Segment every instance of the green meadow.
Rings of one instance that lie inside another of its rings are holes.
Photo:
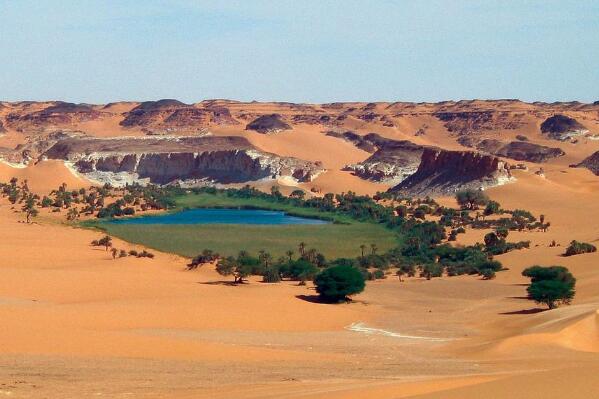
[[[160,251],[174,253],[189,257],[195,256],[204,249],[210,249],[225,255],[235,255],[242,249],[256,254],[261,250],[269,251],[274,257],[284,256],[286,251],[293,250],[297,255],[299,242],[304,242],[307,249],[314,248],[329,258],[358,256],[361,252],[360,245],[366,245],[370,251],[370,244],[376,244],[378,251],[382,253],[396,246],[398,238],[395,233],[379,224],[354,221],[349,217],[329,212],[322,212],[315,209],[298,207],[288,204],[279,204],[257,198],[232,198],[224,195],[203,193],[180,196],[176,198],[177,207],[175,211],[188,208],[248,208],[284,211],[295,216],[312,217],[333,221],[329,224],[313,225],[244,225],[240,224],[186,225],[144,225],[116,224],[100,221],[89,222],[84,224],[102,229],[108,234],[136,244],[140,244]]]

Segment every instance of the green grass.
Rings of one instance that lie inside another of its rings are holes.
[[[116,237],[162,251],[190,257],[197,255],[204,249],[212,249],[224,255],[235,255],[242,249],[255,254],[264,249],[276,257],[282,256],[290,249],[297,253],[299,242],[305,242],[307,248],[314,248],[323,253],[327,258],[346,257],[355,257],[360,255],[360,245],[364,244],[369,247],[371,243],[376,243],[380,254],[398,245],[398,235],[379,224],[358,222],[350,217],[329,212],[321,212],[315,209],[277,203],[262,199],[252,198],[230,198],[223,194],[211,194],[204,193],[184,195],[176,197],[176,211],[189,208],[247,208],[283,211],[294,216],[310,217],[328,220],[334,223],[319,225],[225,225],[221,224],[207,225],[141,225],[113,224],[101,221],[83,222],[83,226],[99,228]]]
[[[247,250],[254,254],[263,249],[269,252],[275,257],[283,256],[289,248],[298,254],[298,244],[303,241],[307,244],[307,248],[315,248],[323,253],[327,258],[346,257],[354,257],[360,254],[360,245],[375,243],[381,253],[397,245],[397,239],[394,233],[379,225],[366,223],[355,223],[348,225],[333,224],[323,225],[280,225],[274,226],[256,225],[134,225],[99,223],[97,225],[109,234],[133,243],[141,244],[160,251],[174,253],[189,257],[197,255],[204,249],[212,249],[224,255],[236,255],[240,249]]]

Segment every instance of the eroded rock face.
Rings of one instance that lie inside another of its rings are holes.
[[[253,130],[265,134],[272,133],[276,133],[285,130],[290,130],[291,126],[282,120],[281,115],[277,114],[270,114],[268,115],[263,115],[259,117],[247,124],[246,130]]]
[[[564,141],[574,137],[582,135],[588,132],[584,126],[574,119],[561,114],[557,114],[547,119],[540,125],[541,132],[553,139]]]
[[[200,130],[208,127],[212,124],[221,125],[229,125],[238,123],[231,115],[227,108],[207,105],[200,107],[185,104],[176,100],[161,100],[155,101],[144,102],[134,108],[126,114],[120,125],[126,127],[140,127],[152,132],[168,132],[184,130]]]
[[[62,102],[57,102],[45,108],[32,112],[17,112],[9,113],[6,118],[7,125],[14,129],[22,131],[24,130],[52,126],[68,125],[97,119],[104,115],[92,106],[84,104],[77,104]]]
[[[454,133],[461,135],[487,130],[498,130],[496,129],[511,130],[516,129],[522,126],[524,122],[522,115],[506,112],[482,111],[469,111],[467,112],[437,112],[433,115],[443,122],[448,131]]]
[[[598,176],[599,176],[599,151],[597,151],[585,159],[577,165],[575,166],[579,167],[583,167],[588,169],[593,173]]]
[[[491,139],[484,139],[479,141],[468,137],[458,141],[464,145],[491,154],[520,161],[525,161],[538,163],[542,163],[554,158],[565,155],[565,152],[559,148],[543,146],[526,141],[514,141],[507,143],[499,140]]]
[[[222,183],[235,183],[253,181],[265,178],[291,177],[299,181],[309,181],[324,170],[310,162],[288,157],[282,157],[257,150],[243,137],[188,137],[166,138],[153,137],[138,139],[64,139],[53,146],[43,155],[50,159],[60,159],[68,161],[80,172],[95,180],[114,183],[146,180],[156,184],[166,184],[179,181],[200,180]]]
[[[345,170],[353,171],[355,175],[367,180],[394,184],[398,184],[409,176],[417,171],[425,146],[415,144],[406,140],[395,140],[386,138],[374,133],[370,133],[364,136],[363,137],[350,131],[343,133],[328,132],[327,135],[343,138],[348,141],[352,142],[357,147],[374,154],[360,163],[345,166]]]
[[[409,196],[426,196],[452,195],[457,191],[466,188],[476,189],[489,187],[507,182],[511,177],[508,165],[496,157],[475,152],[463,151],[451,151],[425,148],[423,152],[418,171],[390,190],[403,193]]]

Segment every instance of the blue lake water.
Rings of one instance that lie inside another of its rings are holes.
[[[165,225],[216,224],[241,224],[264,225],[311,225],[328,224],[329,222],[322,220],[292,216],[280,211],[257,210],[245,209],[226,209],[207,208],[203,209],[191,209],[173,213],[139,217],[135,218],[115,219],[109,223],[122,224],[154,225],[159,224]]]

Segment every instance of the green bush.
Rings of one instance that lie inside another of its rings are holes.
[[[596,252],[597,248],[593,245],[588,243],[580,242],[573,240],[568,247],[565,252],[564,256],[571,256],[580,254]]]
[[[323,300],[331,302],[339,302],[346,299],[351,295],[357,294],[363,291],[365,287],[365,280],[361,272],[354,267],[344,265],[339,266],[334,266],[326,269],[317,275],[314,281],[317,291]]]
[[[527,290],[529,298],[539,303],[546,304],[551,310],[561,304],[569,304],[575,295],[575,286],[576,280],[566,267],[560,266],[552,266],[548,267],[534,266],[524,270],[521,275],[531,278],[531,283]]]
[[[476,209],[480,206],[485,205],[489,202],[489,198],[483,191],[479,190],[467,189],[456,193],[456,199],[458,203],[463,209],[467,209],[471,210]]]
[[[542,303],[547,305],[549,309],[553,309],[560,304],[569,304],[575,295],[574,286],[563,281],[555,280],[543,280],[532,283],[527,290],[529,298],[539,303]]]

